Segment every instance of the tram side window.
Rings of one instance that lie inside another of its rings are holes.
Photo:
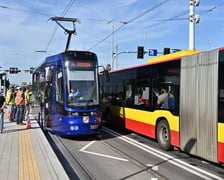
[[[61,70],[58,70],[56,76],[57,76],[56,79],[56,101],[62,103],[63,103],[64,92],[63,83],[63,79]]]

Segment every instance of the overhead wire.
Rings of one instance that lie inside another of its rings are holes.
[[[53,16],[46,13],[40,11],[27,5],[28,4],[25,4],[19,1],[19,2],[14,0],[10,0],[13,2],[28,9],[28,10],[16,8],[12,8],[7,6],[0,6],[1,8],[14,10],[19,11],[26,11],[31,13],[43,15],[49,17]],[[52,42],[58,28],[58,26],[56,25],[50,38],[44,51],[41,51],[47,53],[49,47]],[[68,12],[72,6],[75,1],[76,0],[70,0],[61,14],[61,17],[64,17]]]
[[[6,7],[9,9],[10,9],[18,11],[24,11],[29,12],[35,14],[37,14],[49,17],[50,15],[46,13],[40,11],[25,4],[19,1],[19,2],[14,0],[10,0],[13,2],[28,9],[28,10],[16,8]]]
[[[45,52],[47,52],[50,45],[51,44],[56,33],[58,28],[58,24],[57,26],[56,24],[53,32],[47,45],[45,49]],[[70,9],[75,1],[76,0],[70,0],[66,7],[65,8],[61,15],[61,17],[64,17]]]
[[[136,21],[136,20],[160,6],[167,1],[164,1],[144,12],[128,21],[124,22],[122,22],[123,24],[105,37],[88,49],[90,50],[96,47],[100,44],[107,39],[112,36],[112,34],[118,31],[124,27],[126,25],[130,23],[135,21],[136,22],[149,22],[148,20],[144,21]],[[155,21],[159,21],[159,23],[157,24],[153,24],[155,25],[153,26],[158,25],[164,22],[180,20],[189,20],[189,17],[185,17],[181,18],[180,17],[185,15],[189,13],[189,10],[187,10],[182,13],[173,17],[164,19],[150,20],[150,22]],[[209,9],[204,10],[199,12],[199,14],[209,13],[220,7],[224,5],[224,3],[219,4]]]
[[[205,13],[209,13],[213,11],[218,8],[219,8],[224,5],[224,3],[220,3],[222,4],[216,5],[213,7],[209,9],[204,10],[198,13],[202,14]]]
[[[163,1],[157,4],[151,8],[147,10],[135,17],[129,20],[130,21],[123,22],[123,24],[108,35],[102,39],[98,42],[88,49],[89,50],[90,50],[96,47],[111,36],[112,34],[118,31],[128,24],[129,23],[130,23],[136,20],[137,19],[141,18],[141,17],[150,12],[161,6],[165,3],[169,1],[170,0],[163,0]]]

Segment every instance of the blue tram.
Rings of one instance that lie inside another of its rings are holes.
[[[100,132],[101,124],[101,113],[99,109],[99,92],[98,69],[98,62],[96,54],[88,51],[73,51],[67,50],[67,51],[46,58],[44,62],[37,68],[35,70],[33,74],[33,88],[37,93],[37,97],[39,97],[40,107],[40,119],[39,121],[43,129],[59,135],[66,136],[89,134],[96,134]]]

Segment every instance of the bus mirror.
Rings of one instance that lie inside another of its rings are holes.
[[[106,70],[104,70],[104,80],[105,82],[109,82],[110,80],[110,76],[108,71]]]
[[[50,82],[52,78],[52,72],[50,68],[45,68],[45,74],[46,72],[45,77],[46,82]]]

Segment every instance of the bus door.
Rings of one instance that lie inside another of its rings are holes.
[[[125,112],[126,128],[127,128],[136,132],[141,133],[145,135],[152,136],[148,134],[151,132],[149,130],[151,126],[151,113],[152,105],[151,92],[152,88],[150,87],[150,83],[149,79],[139,79],[137,80],[133,80],[131,81],[133,82],[128,84],[132,86],[132,88],[126,88],[126,105]],[[127,98],[128,93],[130,97],[130,93],[131,94],[131,98]],[[128,87],[127,84],[126,87]]]

